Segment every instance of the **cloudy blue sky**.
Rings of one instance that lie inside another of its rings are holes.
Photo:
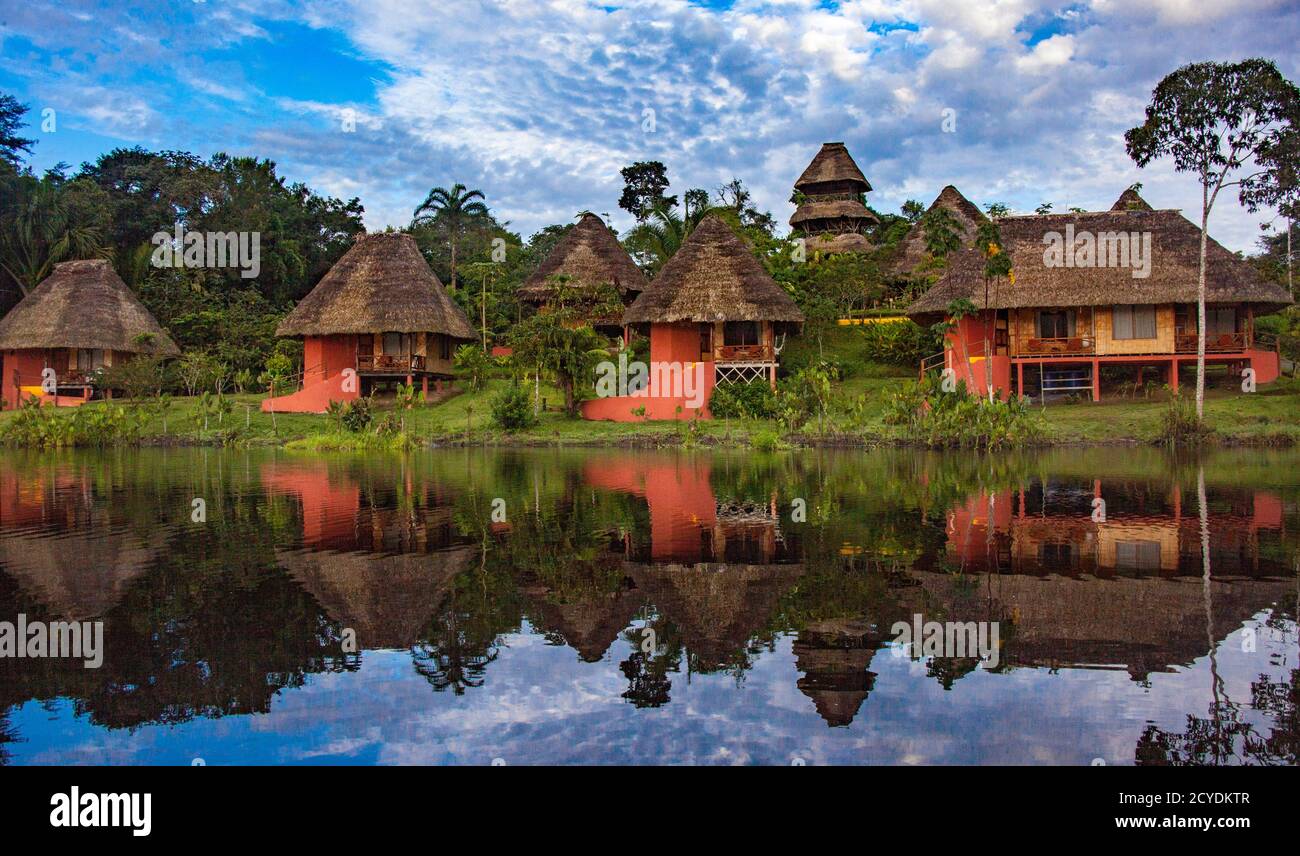
[[[617,207],[620,167],[638,159],[665,161],[676,193],[741,177],[782,222],[790,215],[789,187],[823,140],[844,140],[875,188],[870,203],[893,211],[908,197],[928,202],[949,182],[980,204],[998,200],[1026,212],[1045,199],[1063,207],[1105,208],[1130,182],[1141,181],[1152,205],[1199,210],[1195,181],[1160,165],[1139,171],[1125,156],[1121,133],[1137,122],[1158,78],[1185,62],[1268,56],[1293,80],[1300,79],[1300,5],[1291,0],[845,0],[636,0],[599,4],[570,0],[452,0],[435,3],[392,0],[107,2],[0,0],[0,87],[39,111],[55,110],[55,132],[32,128],[38,170],[62,160],[76,165],[118,145],[251,154],[274,159],[287,177],[340,197],[361,197],[369,229],[405,223],[428,187],[459,181],[484,190],[495,213],[524,234],[587,209],[609,214],[620,229],[630,221]],[[1212,233],[1233,249],[1250,249],[1267,213],[1248,214],[1230,197],[1212,216]],[[944,110],[955,110],[955,131],[943,132]],[[357,118],[354,132],[342,131],[347,110]]]

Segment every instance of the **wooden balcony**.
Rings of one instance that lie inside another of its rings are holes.
[[[1206,353],[1233,353],[1243,351],[1251,347],[1251,335],[1246,332],[1235,332],[1231,333],[1210,333],[1206,339]],[[1198,349],[1198,335],[1194,333],[1178,333],[1175,337],[1175,348],[1178,353],[1196,353]]]
[[[775,362],[775,353],[771,346],[760,344],[754,345],[722,345],[714,348],[714,361],[722,363],[733,362],[764,363]]]
[[[1070,337],[1018,339],[1014,356],[1067,356],[1090,355],[1096,353],[1096,342],[1092,335]]]
[[[425,370],[426,360],[424,356],[418,355],[401,355],[374,354],[370,355],[357,355],[357,371],[361,373],[386,374],[406,374],[412,372],[421,372]]]

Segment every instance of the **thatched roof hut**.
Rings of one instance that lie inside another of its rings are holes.
[[[740,321],[765,320],[802,324],[804,316],[790,296],[776,283],[730,226],[715,214],[708,214],[702,220],[673,257],[624,314],[624,325],[656,323]]]
[[[534,272],[516,292],[524,301],[543,302],[549,294],[549,279],[556,276],[567,276],[577,285],[591,287],[612,284],[625,299],[633,298],[645,289],[647,282],[644,275],[621,245],[615,235],[597,215],[587,211],[557,244]]]
[[[1197,302],[1200,228],[1172,209],[1158,210],[1127,209],[1118,211],[1071,213],[1007,217],[997,221],[1003,243],[1012,260],[1014,285],[1002,280],[990,291],[987,307],[984,302],[984,257],[973,247],[949,256],[949,268],[938,282],[906,310],[908,315],[925,319],[941,316],[952,301],[967,298],[978,308],[1029,308],[1097,306],[1115,304],[1144,305]],[[1047,264],[1045,237],[1052,233],[1065,235],[1069,226],[1077,237],[1086,232],[1098,237],[1104,233],[1151,233],[1151,267],[1147,277],[1134,277],[1132,266],[1067,267]],[[1255,303],[1258,311],[1271,312],[1293,302],[1285,287],[1265,280],[1254,268],[1210,238],[1207,249],[1207,303]]]
[[[957,224],[963,248],[970,247],[979,227],[987,218],[975,204],[971,202],[952,185],[946,185],[926,211],[927,215],[938,209],[946,210]],[[901,243],[901,252],[894,266],[894,272],[901,274],[909,273],[927,258],[926,235],[923,221],[919,221],[911,227]]]
[[[62,262],[56,265],[53,272],[15,306],[0,322],[0,350],[18,350],[56,348],[97,349],[129,353],[156,353],[169,356],[180,354],[177,346],[105,259]],[[148,344],[141,344],[136,339],[145,334],[151,337]]]
[[[794,184],[796,189],[809,195],[838,192],[868,193],[872,187],[851,156],[843,142],[826,142]],[[832,191],[831,187],[843,187]]]
[[[477,336],[464,313],[451,298],[420,252],[412,236],[402,233],[361,234],[352,247],[336,262],[315,287],[281,322],[276,332],[278,336],[319,336],[384,332],[409,333],[424,332],[441,333],[456,339],[473,340]]]

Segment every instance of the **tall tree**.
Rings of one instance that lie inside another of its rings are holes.
[[[458,246],[466,231],[480,227],[489,215],[489,210],[484,201],[486,196],[479,190],[469,190],[462,183],[457,183],[449,190],[442,187],[432,188],[424,200],[414,211],[412,226],[432,225],[443,230],[448,238],[451,253],[449,290],[455,291],[457,283],[457,254]]]
[[[21,152],[30,153],[33,140],[18,136],[18,129],[27,126],[24,117],[29,108],[19,102],[10,94],[0,92],[0,160],[16,169],[21,161]]]
[[[1209,215],[1222,189],[1238,185],[1240,202],[1251,209],[1273,197],[1284,182],[1285,169],[1294,170],[1296,128],[1300,117],[1300,89],[1284,78],[1272,62],[1257,58],[1235,63],[1198,63],[1184,66],[1164,78],[1155,89],[1143,124],[1125,133],[1128,154],[1141,168],[1160,157],[1172,157],[1176,171],[1195,173],[1202,187],[1202,203],[1197,298],[1198,318],[1196,409],[1198,419],[1204,418],[1206,261]],[[1238,171],[1248,164],[1256,171],[1243,175]]]
[[[665,192],[669,185],[666,168],[662,162],[656,161],[634,163],[620,171],[624,182],[624,188],[618,203],[619,207],[631,213],[639,223],[646,221],[657,208],[676,208],[678,201],[676,196],[665,196]]]

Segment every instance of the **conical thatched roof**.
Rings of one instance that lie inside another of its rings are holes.
[[[613,285],[621,295],[636,295],[645,289],[647,283],[644,275],[618,241],[614,234],[597,215],[589,212],[582,215],[579,221],[557,244],[537,269],[517,291],[521,299],[542,300],[548,295],[548,279],[561,274],[570,277],[575,284],[591,287],[607,284]]]
[[[105,259],[64,262],[56,265],[53,272],[0,320],[0,350],[59,348],[103,349],[134,353],[151,352],[167,355],[180,354],[176,345]],[[151,346],[142,346],[134,340],[143,333],[153,336]]]
[[[710,213],[702,220],[673,257],[624,314],[623,324],[763,320],[803,323],[804,316],[791,298],[770,276],[744,243],[720,217]]]
[[[814,192],[818,186],[833,182],[849,182],[860,185],[860,192],[871,192],[871,186],[849,153],[843,142],[826,142],[821,148],[793,186],[797,189],[806,192]]]
[[[455,304],[421,254],[413,238],[405,233],[376,233],[360,235],[355,244],[336,262],[315,287],[282,321],[276,331],[278,336],[311,336],[384,332],[433,332],[467,340],[476,339],[476,334],[462,310]]]
[[[988,308],[1072,307],[1129,304],[1195,303],[1197,299],[1200,229],[1175,210],[1129,211],[1069,213],[1007,217],[997,221],[1003,242],[1011,257],[1014,284],[1001,279],[989,293]],[[1149,276],[1133,277],[1133,266],[1048,267],[1044,239],[1050,232],[1064,236],[1071,226],[1078,242],[1082,233],[1091,233],[1100,249],[1103,233],[1150,234],[1152,247]],[[1266,280],[1251,266],[1210,238],[1207,248],[1207,303],[1255,303],[1257,311],[1270,312],[1292,303],[1291,296],[1283,286]],[[984,257],[973,247],[949,256],[949,267],[941,279],[906,310],[910,316],[942,315],[953,300],[967,298],[978,308],[984,308]]]
[[[831,200],[823,201],[816,200],[805,202],[800,205],[790,219],[790,226],[797,228],[804,228],[811,222],[826,220],[849,219],[859,219],[875,222],[879,219],[860,202],[855,200]]]
[[[1110,210],[1114,212],[1135,210],[1144,211],[1152,211],[1153,209],[1139,194],[1134,188],[1128,188],[1118,198]]]
[[[963,248],[970,246],[980,225],[988,219],[982,211],[951,185],[947,185],[940,193],[926,211],[927,214],[940,208],[947,210],[957,223]],[[909,273],[927,257],[924,224],[918,220],[909,230],[902,242],[902,251],[894,267],[895,273]]]

